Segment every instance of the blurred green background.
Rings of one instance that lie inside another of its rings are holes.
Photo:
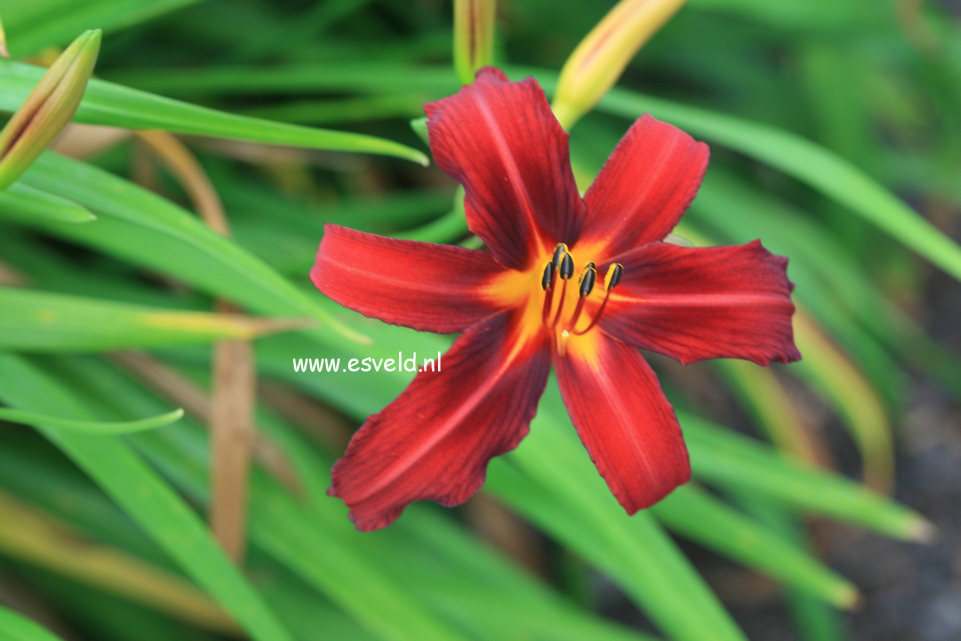
[[[552,382],[523,446],[492,463],[483,492],[459,509],[416,504],[385,532],[356,533],[340,501],[325,496],[331,462],[340,456],[352,429],[395,397],[411,379],[406,373],[339,375],[294,373],[295,358],[346,358],[443,351],[451,339],[371,322],[332,303],[311,287],[307,276],[326,221],[397,237],[471,245],[455,184],[435,167],[419,164],[429,151],[410,126],[425,102],[452,94],[460,84],[451,64],[453,4],[442,0],[279,2],[247,0],[0,0],[11,61],[0,59],[0,112],[14,113],[59,51],[86,29],[104,29],[99,61],[75,120],[75,126],[0,198],[0,640],[257,639],[523,640],[955,639],[960,637],[961,335],[961,224],[961,31],[957,4],[903,0],[692,0],[634,57],[617,84],[571,131],[572,163],[584,189],[632,121],[646,111],[711,144],[712,161],[701,192],[677,233],[701,246],[757,239],[790,260],[802,362],[768,369],[730,360],[688,366],[652,359],[676,408],[690,448],[695,481],[632,519],[614,501],[577,439]],[[551,93],[565,59],[614,2],[503,0],[497,6],[494,60],[515,80],[531,74]],[[213,353],[256,376],[254,431],[231,434],[207,429],[254,401],[252,386],[217,390]],[[219,234],[217,213],[225,213],[230,235]]]

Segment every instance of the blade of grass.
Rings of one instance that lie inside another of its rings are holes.
[[[135,72],[117,73],[113,75],[114,82],[154,92],[186,94],[208,94],[229,93],[238,95],[268,91],[281,91],[285,93],[313,93],[319,90],[338,91],[353,91],[375,94],[394,94],[416,91],[429,92],[437,96],[455,92],[459,85],[455,72],[449,67],[416,67],[398,64],[342,61],[335,64],[290,64],[269,68],[251,68],[247,66],[209,66],[191,69],[139,69]]]
[[[44,435],[67,454],[93,479],[183,567],[193,579],[225,607],[256,641],[290,641],[290,637],[248,582],[228,560],[197,517],[160,477],[143,463],[118,437],[81,435],[61,430],[41,428]],[[4,401],[21,409],[52,408],[79,415],[87,413],[83,406],[25,359],[10,354],[0,355],[0,374],[6,382],[0,393]]]
[[[215,538],[235,562],[242,563],[246,551],[247,529],[247,506],[249,479],[254,440],[253,412],[256,401],[256,369],[250,342],[237,340],[222,340],[214,344],[212,394],[209,426],[213,437],[211,446],[212,498],[208,517]],[[173,175],[189,195],[194,208],[208,227],[222,236],[230,237],[230,224],[218,193],[198,161],[184,144],[168,132],[141,132],[138,137]],[[236,311],[228,301],[218,300],[213,303],[219,312]]]
[[[79,532],[63,521],[0,492],[0,512],[4,523],[16,523],[15,527],[0,528],[0,546],[8,555],[114,593],[206,628],[222,632],[234,633],[238,631],[236,625],[219,607],[187,581],[149,564],[133,556],[87,539]]]
[[[87,209],[75,203],[50,193],[39,190],[20,182],[16,182],[0,192],[0,217],[13,213],[20,217],[38,216],[47,218],[53,221],[62,222],[84,223],[95,220],[95,216]]]
[[[858,592],[853,585],[830,570],[800,548],[795,541],[786,539],[773,530],[713,498],[696,486],[690,485],[676,489],[668,498],[652,507],[652,513],[670,529],[687,538],[718,551],[746,565],[778,579],[786,585],[837,607],[850,608],[858,602]]]
[[[131,630],[136,630],[137,641],[214,641],[219,638],[215,633],[202,631],[195,625],[177,620],[125,599],[121,596],[102,591],[42,570],[26,567],[17,572],[25,582],[49,601],[57,603],[57,610],[73,627],[97,631],[97,641],[129,641]],[[234,634],[238,633],[234,625]]]
[[[926,542],[933,534],[932,526],[918,514],[892,502],[878,494],[841,477],[780,457],[761,445],[680,409],[678,414],[691,454],[691,462],[695,475],[707,482],[734,489],[745,488],[813,514],[818,514],[861,525],[893,537]]]
[[[179,409],[160,415],[148,418],[130,421],[93,421],[77,420],[54,417],[48,415],[0,407],[0,420],[9,422],[38,427],[42,425],[54,428],[94,434],[121,434],[154,429],[178,421],[183,415],[183,410]]]
[[[360,540],[344,537],[360,537],[344,518],[318,520],[309,516],[301,502],[262,474],[253,474],[250,492],[250,537],[257,546],[350,613],[367,627],[386,639],[415,639],[427,641],[457,641],[466,638],[408,595],[403,581],[409,579],[411,570],[400,580],[392,579],[370,560]],[[144,432],[131,439],[131,446],[153,463],[196,501],[206,504],[210,487],[206,444],[196,442],[197,431],[178,430],[155,438]],[[127,403],[128,399],[116,397],[116,390],[125,389],[132,395],[144,396],[142,391],[134,392],[121,373],[112,371],[93,358],[81,360],[50,357],[43,363],[59,377],[69,378],[78,395],[75,402],[105,406],[101,411]],[[182,448],[186,440],[194,442],[186,451]],[[191,421],[185,419],[182,427],[190,427]],[[201,371],[210,374],[206,365]]]
[[[805,641],[842,641],[846,635],[842,632],[840,618],[837,613],[828,608],[824,604],[813,599],[807,594],[790,588],[786,595],[787,606],[801,638]],[[744,493],[739,496],[748,509],[767,525],[778,532],[801,549],[807,549],[812,547],[807,540],[802,526],[794,516],[763,500],[759,500],[749,493]]]
[[[269,310],[274,315],[281,309],[292,315],[308,315],[316,318],[344,337],[362,342],[366,338],[339,323],[317,306],[312,297],[306,295],[262,262],[229,240],[213,232],[193,216],[169,202],[128,182],[89,165],[48,153],[43,155],[22,178],[27,183],[71,198],[108,217],[129,221],[155,233],[138,236],[142,243],[139,247],[133,243],[137,235],[127,230],[102,242],[117,242],[123,252],[167,269],[191,282],[202,280],[217,293],[255,309]],[[163,251],[167,240],[175,240],[181,252],[200,253],[210,260],[203,271],[196,272],[196,265],[180,264]],[[98,239],[105,233],[103,227],[111,228],[110,222],[98,220],[79,227],[105,222],[88,237]],[[25,220],[26,223],[45,224],[40,221]]]
[[[889,493],[893,482],[894,470],[894,447],[891,430],[884,407],[875,390],[842,351],[837,348],[803,309],[795,317],[796,342],[806,357],[799,368],[799,373],[828,398],[841,414],[850,434],[856,442],[863,461],[863,471],[864,483],[876,490]]]
[[[58,0],[35,0],[31,2],[4,2],[4,18],[16,36],[11,43],[14,55],[21,56],[33,54],[45,47],[68,42],[78,33],[78,27],[95,26],[107,32],[140,23],[198,1],[194,0],[87,0],[83,2],[65,2]]]
[[[178,133],[210,136],[332,151],[381,154],[403,158],[426,166],[429,160],[422,152],[395,142],[367,135],[294,125],[227,113],[170,99],[92,78],[74,118],[78,122],[134,129],[157,129]],[[14,111],[21,103],[44,74],[42,68],[0,59],[0,73],[5,81],[0,87],[0,110]]]
[[[773,372],[744,361],[723,359],[717,361],[715,365],[729,382],[735,396],[755,418],[755,423],[759,425],[773,445],[793,457],[817,465],[826,455],[822,442],[811,433],[793,400]]]
[[[62,639],[23,615],[0,605],[0,637],[6,641],[62,641]]]
[[[209,342],[221,338],[251,338],[271,332],[305,325],[302,321],[287,319],[260,319],[231,315],[165,310],[15,288],[0,287],[0,307],[4,310],[0,318],[0,348],[36,351],[92,350],[126,347],[138,347],[185,342]]]

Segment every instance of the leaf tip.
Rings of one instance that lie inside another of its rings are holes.
[[[939,530],[935,525],[926,519],[917,515],[910,525],[907,531],[907,538],[918,543],[930,544],[936,541],[939,535]]]
[[[78,211],[76,215],[67,221],[70,222],[80,224],[93,222],[97,220],[97,216],[86,210]]]
[[[840,591],[836,598],[836,605],[845,610],[851,612],[855,612],[860,610],[864,602],[864,598],[861,594],[853,585],[845,584],[843,590]]]

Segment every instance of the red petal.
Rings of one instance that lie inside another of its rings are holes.
[[[491,278],[503,270],[488,253],[451,246],[393,239],[327,224],[310,276],[316,287],[332,299],[367,316],[416,329],[441,333],[457,333],[498,310],[483,293]]]
[[[392,523],[410,502],[429,498],[449,507],[464,502],[483,484],[489,459],[513,449],[526,435],[550,368],[549,352],[542,343],[515,350],[508,338],[508,315],[502,313],[468,329],[442,358],[440,372],[425,371],[417,375],[408,388],[380,413],[370,416],[351,441],[345,456],[334,467],[330,495],[339,496],[351,509],[350,517],[359,530],[379,529]]]
[[[558,242],[572,244],[577,239],[584,214],[584,205],[576,186],[569,162],[568,136],[553,116],[543,91],[532,78],[519,82],[508,82],[502,72],[486,67],[478,73],[476,81],[453,96],[426,105],[431,150],[438,166],[466,188],[465,207],[469,229],[485,241],[498,262],[507,267],[518,269],[529,267],[529,260],[545,246],[548,252]]]
[[[690,478],[690,467],[687,452],[674,411],[662,391],[654,373],[637,350],[616,340],[601,336],[592,352],[587,356],[570,353],[568,357],[556,357],[554,361],[559,387],[574,424],[593,461],[614,495],[629,514],[654,504]]]
[[[619,143],[585,195],[588,212],[583,231],[583,239],[609,242],[608,257],[646,243],[661,240],[673,229],[696,195],[708,162],[709,150],[706,144],[696,142],[687,134],[672,126],[645,115],[634,123]]]
[[[613,291],[600,325],[605,332],[625,342],[668,355],[684,363],[709,358],[725,357],[742,358],[764,365],[772,361],[787,362],[801,359],[794,342],[791,320],[794,309],[790,296],[792,285],[786,275],[787,259],[772,254],[755,241],[746,245],[708,248],[690,248],[661,243],[650,244],[616,258],[624,267],[623,281]]]

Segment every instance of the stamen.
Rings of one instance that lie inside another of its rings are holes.
[[[624,267],[619,263],[614,263],[608,269],[605,279],[605,295],[597,311],[588,326],[579,331],[571,331],[575,335],[583,335],[592,329],[597,323],[601,317],[605,309],[610,296],[611,290],[620,282],[623,275]],[[576,316],[571,325],[572,330],[576,321]]]
[[[573,274],[574,267],[573,260],[570,254],[565,252],[562,257],[559,270],[559,274],[561,278],[566,280],[570,278]]]
[[[588,262],[579,275],[579,296],[582,298],[588,296],[591,292],[596,281],[596,266],[594,262]]]
[[[614,263],[609,268],[605,278],[605,289],[608,291],[617,285],[621,280],[624,269],[622,264],[618,263]]]
[[[552,288],[554,280],[554,266],[552,262],[548,262],[545,266],[541,282],[542,289],[546,291],[551,288]]]
[[[593,288],[596,281],[596,266],[594,262],[589,262],[581,271],[579,278],[579,299],[567,327],[570,329],[575,327],[584,306],[586,300]]]
[[[551,261],[546,264],[542,278],[542,286],[546,292],[542,310],[542,323],[547,326],[552,307],[554,290],[554,285],[556,281],[555,262]]]
[[[563,278],[563,268],[566,260],[571,262],[571,271],[573,267],[566,244],[562,243],[557,243],[554,248],[551,260],[545,267],[541,283],[543,289],[548,293],[545,297],[542,313],[542,322],[545,326],[549,325],[550,317],[553,301],[554,287],[558,274]],[[563,306],[563,292],[562,290],[561,307]]]
[[[559,271],[559,275],[563,282],[561,289],[561,294],[555,315],[551,323],[551,328],[556,327],[564,307],[568,282],[573,274],[574,266],[572,256],[566,252],[561,260]]]
[[[564,255],[567,255],[569,251],[567,245],[563,243],[557,243],[554,248],[551,261],[555,271],[559,269],[562,260]]]

